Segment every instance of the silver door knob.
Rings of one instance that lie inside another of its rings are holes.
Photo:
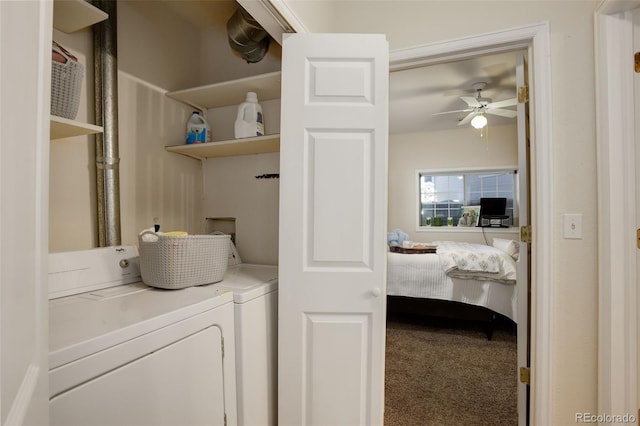
[[[379,297],[382,293],[381,289],[379,288],[376,288],[372,289],[372,295],[375,297]]]

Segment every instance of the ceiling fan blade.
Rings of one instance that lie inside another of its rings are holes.
[[[472,118],[476,115],[476,112],[474,111],[469,114],[457,124],[460,126],[461,125],[464,125],[470,122]]]
[[[488,106],[489,109],[506,107],[509,106],[513,106],[517,104],[517,98],[513,98],[505,100],[501,101],[493,102]]]
[[[513,110],[501,109],[487,109],[486,112],[487,114],[491,114],[509,118],[513,118],[517,116],[517,112]]]
[[[463,96],[460,98],[467,103],[470,107],[481,107],[483,106],[479,103],[477,99],[473,97]]]
[[[469,109],[457,110],[448,111],[435,113],[431,115],[439,115],[452,113],[467,112],[473,111],[475,109],[470,108]]]

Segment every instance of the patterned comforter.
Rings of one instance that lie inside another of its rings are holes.
[[[433,242],[437,247],[437,254],[441,264],[446,274],[451,277],[494,281],[506,284],[515,284],[516,280],[516,265],[514,259],[508,254],[503,251],[488,245],[475,244],[462,242],[444,241]]]

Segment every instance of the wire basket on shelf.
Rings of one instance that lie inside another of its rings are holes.
[[[143,282],[149,286],[166,289],[177,289],[200,285],[215,283],[222,280],[227,269],[230,244],[230,235],[204,235],[166,236],[148,231],[139,235],[139,248],[140,270]]]
[[[76,57],[72,55],[65,49],[53,41],[52,52],[51,98],[51,114],[57,116],[70,119],[75,119],[78,111],[84,73],[84,66],[78,62]]]

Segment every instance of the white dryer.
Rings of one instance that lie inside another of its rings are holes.
[[[216,284],[219,288],[232,291],[235,309],[236,370],[238,426],[275,426],[277,422],[277,301],[278,268],[274,266],[238,263],[229,265],[223,281]]]
[[[81,252],[50,255],[50,297],[63,296],[49,301],[50,425],[168,426],[183,425],[237,425],[235,370],[235,347],[233,294],[219,286],[212,285],[174,290],[154,289],[140,282],[137,266],[137,251],[135,247],[112,247]]]

